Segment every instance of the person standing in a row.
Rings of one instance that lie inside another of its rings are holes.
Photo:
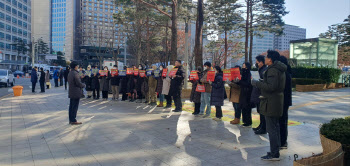
[[[201,92],[197,92],[196,89],[198,84],[199,86],[199,80],[201,79],[202,75],[202,68],[203,67],[199,66],[197,68],[198,73],[197,71],[198,77],[200,79],[196,80],[191,80],[192,86],[192,88],[190,97],[190,101],[194,103],[195,105],[194,112],[191,114],[195,115],[198,115],[200,113],[201,97]]]
[[[149,105],[153,106],[157,105],[157,99],[156,90],[157,84],[157,80],[154,75],[154,71],[158,68],[154,65],[152,67],[152,72],[151,76],[148,76],[149,93],[150,101]]]
[[[220,67],[216,65],[214,69],[216,74],[215,77],[214,82],[209,81],[209,83],[212,87],[211,96],[211,105],[215,106],[216,110],[216,117],[212,119],[216,121],[221,121],[222,116],[223,118],[222,108],[220,108],[224,105],[225,93],[225,88],[223,78],[223,73]]]
[[[126,76],[124,76],[121,81],[121,84],[120,93],[122,93],[122,100],[120,101],[126,101],[127,99],[127,93],[128,81],[128,77]],[[127,70],[127,67],[125,66],[122,68],[125,70]]]
[[[162,93],[163,81],[164,77],[162,77],[162,73],[163,71],[164,65],[161,65],[159,68],[160,72],[159,73],[159,77],[157,79],[157,87],[156,92],[157,92],[159,96],[159,100],[160,102],[158,106],[156,107],[164,107],[163,103],[164,101],[164,95]]]
[[[230,87],[230,94],[229,101],[232,102],[235,113],[235,117],[234,120],[230,121],[230,124],[239,124],[240,122],[240,121],[242,110],[239,103],[240,103],[240,96],[241,90],[239,85],[235,83],[228,80],[227,79],[227,83]],[[241,67],[238,65],[234,67],[236,68],[240,68],[238,69],[241,70]]]
[[[98,78],[100,74],[98,73],[94,73],[92,77],[92,81],[91,86],[93,90],[93,99],[98,100],[100,97],[100,85],[99,80]],[[99,67],[95,66],[92,68],[99,69],[97,68]]]
[[[142,103],[143,96],[142,89],[143,91],[142,85],[143,87],[144,78],[139,75],[141,74],[138,74],[137,79],[136,83],[137,82],[136,86],[137,98],[138,96],[136,103]],[[139,63],[138,70],[139,72],[144,69],[142,65],[140,64]]]
[[[55,87],[58,87],[59,71],[56,69],[58,68],[56,68],[53,74],[54,82],[55,83]]]
[[[85,88],[87,92],[87,98],[91,98],[92,96],[93,90],[92,85],[93,77],[92,70],[90,65],[88,65],[87,68],[87,70],[85,70],[84,81],[82,81],[86,84],[86,88]]]
[[[175,104],[176,109],[172,111],[175,112],[181,112],[182,110],[182,106],[181,95],[184,78],[185,73],[184,73],[182,65],[180,60],[176,60],[175,63],[175,68],[179,68],[178,69],[175,75],[171,76],[171,81],[169,95],[172,96]]]
[[[35,66],[32,70],[31,75],[32,89],[32,93],[35,93],[35,87],[38,80],[37,67]]]
[[[47,89],[49,89],[51,85],[50,78],[50,74],[48,69],[45,74],[45,80]]]
[[[118,76],[111,75],[111,83],[112,93],[113,95],[112,100],[118,101],[119,99],[119,91],[120,77]],[[117,65],[115,65],[114,64],[113,69],[118,69]]]
[[[107,75],[101,76],[99,77],[100,81],[100,87],[102,92],[102,96],[103,100],[108,100],[109,83],[110,77],[110,71],[109,73],[108,68],[106,65],[104,68],[104,71],[107,71]]]
[[[63,86],[63,81],[64,73],[63,68],[60,68],[59,76],[60,82],[60,86]]]
[[[171,82],[171,80],[170,75],[169,77],[170,72],[174,67],[173,65],[169,65],[168,67],[167,65],[167,73],[166,78],[163,79],[163,82],[162,93],[164,96],[166,100],[167,104],[165,108],[171,108],[172,104],[172,99],[170,95],[169,94]]]
[[[207,75],[208,71],[211,71],[211,63],[209,62],[205,62],[204,65],[203,77],[200,80],[200,84],[204,84],[205,90],[206,91],[201,93],[201,97],[200,114],[198,115],[203,115],[203,119],[204,118],[210,117],[211,111],[211,107],[210,103],[211,97],[211,86],[207,80]],[[204,112],[206,108],[206,113],[204,116],[204,113]]]
[[[40,77],[39,81],[40,83],[41,93],[44,93],[45,91],[45,73],[43,69],[44,68],[40,68]]]
[[[65,90],[67,90],[68,76],[68,75],[70,71],[70,68],[71,67],[67,66],[65,71],[64,72],[64,80]]]

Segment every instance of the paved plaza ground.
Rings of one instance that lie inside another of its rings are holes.
[[[281,161],[272,162],[259,160],[261,156],[265,155],[269,148],[268,135],[255,135],[252,129],[230,124],[226,121],[218,122],[193,116],[190,112],[174,113],[167,109],[156,108],[136,103],[82,99],[77,119],[84,124],[77,126],[68,125],[68,103],[67,92],[61,87],[48,90],[45,94],[38,93],[32,94],[29,90],[25,90],[22,97],[15,97],[9,96],[0,100],[0,165],[47,166],[55,165],[64,166],[78,165],[83,166],[116,166],[120,165],[131,166],[154,165],[188,166],[205,165],[211,166],[215,165],[232,166],[258,165],[287,166],[293,164],[294,154],[298,154],[299,158],[322,152],[319,136],[319,125],[330,120],[335,117],[349,116],[350,100],[350,89],[346,88],[321,92],[299,93],[293,93],[294,105],[289,112],[290,120],[301,122],[299,125],[289,126],[288,149],[281,151]],[[223,109],[233,111],[232,104],[227,101]]]

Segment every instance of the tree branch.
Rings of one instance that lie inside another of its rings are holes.
[[[170,18],[171,18],[171,15],[170,15],[166,12],[160,9],[155,5],[153,5],[142,0],[139,0],[140,3],[144,4],[149,7],[154,9],[163,14]]]

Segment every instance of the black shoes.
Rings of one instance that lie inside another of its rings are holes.
[[[258,135],[264,134],[267,134],[266,130],[260,129],[256,131],[253,132]]]
[[[286,143],[279,148],[281,149],[287,149],[288,147],[288,143]]]
[[[165,108],[171,108],[171,105],[166,105],[168,106],[164,107]]]
[[[182,110],[174,110],[171,112],[182,112]]]

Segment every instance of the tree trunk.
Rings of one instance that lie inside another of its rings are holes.
[[[141,28],[142,23],[142,19],[138,19],[136,22],[137,30],[136,36],[137,40],[137,47],[136,54],[137,58],[136,59],[136,63],[139,64],[141,63],[141,46],[142,34],[141,30],[142,32],[142,26]],[[136,5],[137,5],[136,9],[138,13],[141,9],[140,8],[142,4],[139,4],[137,1]]]
[[[166,28],[165,43],[165,49],[166,59],[165,57],[166,63],[165,62],[166,66],[168,66],[170,58],[169,57],[168,42],[168,31],[169,27],[168,29],[169,23],[169,22],[168,20],[166,24]]]
[[[253,27],[253,8],[252,10],[253,6],[253,2],[250,2],[251,6],[250,4],[249,14],[250,12],[250,31],[249,29],[250,33],[249,31],[250,35],[250,39],[249,54],[249,61],[251,65],[252,63],[252,58],[253,54],[252,56],[253,44],[253,30],[254,32]]]
[[[171,39],[171,45],[170,60],[170,64],[175,64],[175,62],[177,58],[177,0],[173,0],[172,9],[172,24],[171,28],[172,32]]]
[[[228,47],[227,36],[227,32],[225,29],[225,46],[224,59],[225,57],[224,62],[224,68],[226,68],[227,64],[227,57]]]
[[[146,61],[149,61],[151,57],[150,56],[150,41],[149,38],[150,40],[150,35],[149,28],[150,30],[149,25],[149,18],[147,15],[146,22]],[[151,63],[152,65],[152,62]]]
[[[195,42],[194,50],[195,56],[195,67],[202,66],[203,66],[203,45],[202,41],[203,25],[203,0],[198,0],[197,7],[197,16],[196,25]]]
[[[246,0],[247,2],[247,9],[246,13],[247,13],[246,19],[245,32],[245,62],[249,61],[248,60],[248,45],[249,29],[249,19],[250,11],[249,13],[250,9],[250,0]]]

